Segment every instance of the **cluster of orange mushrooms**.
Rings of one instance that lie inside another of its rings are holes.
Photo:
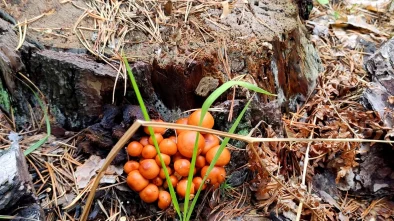
[[[169,207],[171,203],[171,196],[167,190],[168,186],[163,168],[156,150],[153,143],[153,139],[147,136],[142,138],[138,141],[133,141],[127,145],[127,153],[132,159],[125,163],[124,170],[127,174],[127,184],[133,190],[139,192],[140,198],[147,203],[152,203],[157,200],[159,209],[165,209]],[[157,142],[158,142],[162,158],[169,174],[171,182],[179,197],[184,198],[186,193],[187,179],[190,169],[192,155],[197,135],[197,132],[185,130],[176,130],[176,136],[171,136],[167,138],[162,137],[166,130],[165,128],[153,128]],[[214,135],[205,133],[201,133],[198,142],[198,149],[194,173],[190,191],[190,197],[192,198],[195,192],[199,187],[206,173],[209,166],[220,147],[220,142],[218,137]],[[206,182],[202,185],[202,191],[210,184],[216,188],[225,180],[226,173],[223,166],[227,165],[230,161],[230,152],[226,147],[219,157],[214,167],[208,175]],[[199,125],[201,114],[201,110],[196,110],[188,118],[180,118],[175,122],[179,124]],[[214,119],[208,111],[205,115],[201,126],[210,129],[214,126]],[[148,127],[144,128],[145,133],[149,135]],[[161,120],[154,120],[157,122],[164,122]]]

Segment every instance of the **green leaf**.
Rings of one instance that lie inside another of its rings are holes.
[[[160,150],[158,146],[158,143],[154,135],[154,132],[152,127],[148,127],[148,129],[152,138],[154,145],[155,148],[158,154],[162,167],[164,171],[167,183],[169,188],[172,201],[174,205],[174,207],[181,220],[182,218],[180,210],[180,209],[176,195],[174,188],[170,179],[168,171],[161,154]],[[127,59],[123,56],[123,60],[125,64],[130,80],[138,100],[141,110],[146,121],[150,121],[149,115],[140,92],[132,71],[128,63]]]
[[[37,100],[40,106],[44,113],[45,123],[46,121],[47,134],[46,136],[35,143],[27,149],[24,151],[24,155],[26,156],[31,153],[37,149],[47,141],[51,133],[51,128],[49,119],[47,111],[47,107],[45,107],[44,103],[40,98],[36,92],[29,86],[25,84],[32,92]]]
[[[318,3],[322,5],[326,5],[329,4],[329,0],[317,0]]]
[[[269,93],[269,92],[249,83],[241,81],[234,81],[234,80],[225,83],[213,92],[206,100],[203,105],[201,109],[201,114],[200,121],[199,125],[201,125],[203,119],[209,108],[217,98],[223,94],[227,90],[233,86],[238,85],[259,93],[262,93],[267,95],[276,96],[276,95]],[[189,198],[192,177],[195,166],[195,163],[197,155],[197,148],[199,133],[198,133],[193,152],[192,160],[189,173],[188,179],[188,183],[186,191],[185,202],[187,202]],[[226,146],[230,138],[225,138],[220,146],[220,147],[209,167],[205,176],[202,183],[204,183],[207,178],[207,176],[210,172],[218,159],[221,153]],[[201,186],[200,186],[194,198],[190,208],[188,208],[188,203],[185,203],[184,210],[185,214],[184,220],[189,220],[193,211],[193,209],[197,201],[199,195],[201,191]],[[244,108],[230,129],[229,133],[234,133],[234,132],[242,118],[247,108],[250,103],[250,100]]]
[[[334,11],[333,15],[335,20],[339,19],[340,17],[340,13],[338,11]]]
[[[0,215],[0,219],[15,219],[16,217],[16,216],[2,215]]]
[[[219,97],[226,91],[233,86],[238,85],[246,88],[250,90],[268,95],[275,96],[275,95],[252,84],[242,81],[233,80],[225,83],[214,91],[206,100],[203,105],[201,109],[201,115],[199,125],[200,127],[204,118],[204,117],[208,110],[215,100]],[[200,134],[201,133],[197,133],[197,136],[194,147],[193,152],[188,179],[185,198],[185,202],[189,202],[189,197],[193,176],[193,172],[195,168],[195,164],[197,156],[198,149],[197,147]],[[192,202],[192,206],[188,212],[189,203],[184,203],[184,220],[189,220],[194,205]],[[223,151],[224,147],[218,150],[219,155]],[[198,198],[198,195],[196,195],[193,202]],[[207,175],[208,174],[212,168],[207,171]],[[235,126],[234,131],[238,124],[234,124]],[[230,134],[234,132],[230,130]]]
[[[230,139],[231,138],[226,137],[222,142],[208,169],[201,183],[202,184],[204,184],[206,180],[208,175],[211,171],[219,158],[220,155],[228,143]],[[230,133],[234,133],[241,120],[245,113],[251,101],[250,99],[243,109],[230,129],[229,132]],[[201,191],[202,185],[200,185],[191,205],[190,209],[185,220],[189,220],[192,214],[193,209],[196,203],[198,198]]]
[[[0,215],[0,220],[4,219],[5,220],[13,220],[18,219],[23,220],[38,221],[39,221],[38,219],[34,219],[21,217],[17,216],[4,215]]]

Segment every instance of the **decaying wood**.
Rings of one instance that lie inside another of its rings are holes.
[[[253,82],[262,88],[279,95],[277,101],[285,109],[295,110],[297,105],[303,102],[315,87],[318,73],[322,71],[322,65],[315,49],[308,39],[307,32],[299,18],[299,14],[305,17],[309,12],[310,1],[285,1],[281,0],[239,1],[230,4],[229,8],[223,8],[220,2],[211,5],[198,2],[190,2],[192,10],[186,13],[182,2],[172,2],[173,10],[165,11],[166,17],[160,16],[154,33],[140,28],[141,22],[132,18],[124,19],[131,13],[120,14],[108,20],[113,27],[105,26],[98,17],[102,16],[98,10],[104,2],[96,2],[97,7],[89,7],[81,0],[56,5],[56,11],[50,11],[36,21],[29,24],[27,39],[36,45],[28,44],[22,47],[20,57],[26,68],[22,70],[43,91],[50,105],[54,126],[66,130],[78,130],[93,124],[102,112],[101,107],[114,101],[118,104],[135,99],[132,93],[128,93],[124,96],[124,82],[118,74],[120,51],[110,48],[101,48],[103,44],[97,40],[97,32],[110,30],[119,31],[116,27],[122,27],[122,31],[128,30],[126,34],[121,33],[115,44],[113,37],[106,38],[106,45],[111,43],[116,45],[122,41],[124,53],[132,60],[138,61],[132,65],[145,101],[154,107],[167,122],[179,117],[178,108],[182,111],[198,107],[202,104],[206,92],[202,93],[196,90],[201,79],[208,77],[221,84],[239,75],[247,74],[253,78]],[[41,0],[30,0],[25,4],[15,2],[18,10],[9,12],[19,21],[28,20],[37,16],[36,10],[47,11],[50,5]],[[141,19],[149,23],[156,20],[151,16],[160,14],[161,2],[153,1],[145,2],[152,7],[141,7],[135,1],[119,2],[115,1],[106,6],[116,9],[121,6],[135,8],[142,14]],[[28,91],[23,89],[22,85],[16,85],[19,92],[15,97],[15,105],[19,105],[15,114],[19,126],[31,121],[25,104],[34,102]],[[81,54],[87,51],[97,55],[115,54],[113,59],[119,61],[111,63],[98,63],[90,57]],[[268,105],[273,100],[261,94],[260,102]],[[112,87],[118,78],[114,97]],[[84,7],[88,7],[90,14],[85,15]],[[13,31],[6,29],[5,34]],[[90,27],[93,23],[99,27]]]
[[[32,186],[31,176],[28,171],[28,167],[24,155],[17,143],[13,143],[9,149],[0,151],[0,163],[1,167],[0,172],[0,214],[3,215],[22,215],[26,218],[41,220],[43,215],[43,212],[37,202],[34,190]],[[29,210],[22,210],[17,208],[24,208]],[[17,214],[10,214],[16,210]]]
[[[394,83],[393,85],[394,77],[394,37],[387,42],[383,45],[371,56],[367,59],[365,63],[365,67],[370,76],[372,80],[369,86],[365,91],[363,95],[363,99],[365,106],[378,112],[383,121],[386,126],[391,128],[394,124],[394,115],[393,111],[394,105]]]

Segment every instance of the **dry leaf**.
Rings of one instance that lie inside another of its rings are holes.
[[[115,175],[105,175],[101,178],[100,183],[100,184],[104,184],[102,183],[109,184],[115,184],[116,182],[116,180],[117,176]]]
[[[385,8],[391,1],[392,0],[346,0],[345,3],[345,4],[350,5],[361,5],[365,7],[369,7],[367,6],[383,9],[381,8]]]
[[[77,167],[75,174],[76,179],[76,183],[79,189],[85,188],[91,179],[102,166],[104,162],[104,160],[97,156],[93,155],[82,165]]]
[[[60,205],[65,206],[70,204],[75,198],[76,197],[75,193],[71,192],[72,193],[67,193],[62,196],[58,199],[58,205]]]
[[[349,217],[345,215],[341,212],[339,213],[339,217],[338,217],[340,221],[349,221]]]
[[[338,209],[342,208],[340,206],[334,198],[326,192],[324,191],[319,191],[319,194],[322,199],[326,202],[330,204],[331,206],[335,206]]]
[[[376,26],[371,25],[366,22],[364,17],[360,15],[354,16],[355,15],[351,15],[347,16],[347,19],[341,20],[338,19],[336,22],[330,24],[334,27],[336,27],[345,28],[349,26],[351,27],[358,28],[362,31],[372,32],[383,36],[388,36],[386,33],[382,32],[375,27]]]
[[[80,166],[78,166],[75,173],[76,181],[78,188],[83,188],[87,186],[87,185],[98,170],[100,170],[105,160],[95,155],[93,155],[87,160],[86,160],[84,164]],[[118,166],[110,165],[107,169],[105,173],[105,176],[101,179],[100,183],[111,183],[111,184],[115,183],[116,179],[116,177],[122,174],[123,170],[122,166]]]

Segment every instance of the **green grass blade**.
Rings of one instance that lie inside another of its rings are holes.
[[[11,219],[9,220],[14,219],[16,218],[16,216],[2,215],[0,215],[0,219]]]
[[[230,81],[225,83],[214,91],[206,100],[203,104],[201,114],[201,116],[205,116],[206,113],[208,109],[219,96],[220,96],[227,90],[231,87],[237,85],[241,86],[250,90],[260,93],[272,96],[277,96],[269,92],[254,85],[253,84],[242,81]]]
[[[47,109],[44,104],[43,102],[38,95],[32,88],[27,85],[27,87],[29,87],[32,92],[37,100],[40,106],[44,113],[45,123],[46,121],[47,134],[46,136],[35,143],[27,149],[24,151],[24,155],[26,156],[31,153],[37,149],[47,141],[51,133],[51,128],[49,119],[47,111]]]
[[[197,144],[198,146],[198,142],[200,135],[200,134],[198,131],[197,134],[194,146],[191,162],[190,168],[188,176],[188,180],[186,190],[185,200],[184,207],[184,220],[187,220],[188,209],[189,205],[189,199],[193,176],[194,176],[195,165],[197,156],[198,149]],[[199,124],[199,126],[201,126],[203,117],[200,121]]]
[[[148,129],[152,138],[154,145],[155,148],[158,154],[162,167],[164,171],[167,183],[169,188],[172,201],[174,205],[174,207],[181,220],[182,218],[179,205],[177,199],[175,191],[171,181],[170,182],[169,174],[162,157],[160,150],[158,146],[158,143],[154,135],[154,132],[152,127],[148,127]],[[150,121],[149,115],[140,92],[137,84],[131,69],[126,58],[124,56],[123,60],[125,64],[126,68],[128,74],[139,103],[141,110],[146,121]]]
[[[12,220],[16,219],[27,220],[35,221],[39,221],[38,219],[34,219],[21,217],[17,216],[4,215],[0,215],[0,220],[4,219],[5,220]]]
[[[276,95],[269,93],[269,92],[258,87],[253,84],[248,83],[243,81],[230,81],[225,83],[213,92],[212,93],[205,101],[201,109],[201,115],[199,125],[200,127],[201,125],[205,115],[208,111],[209,108],[217,98],[221,96],[224,92],[233,86],[238,85],[246,88],[253,91],[264,94],[273,96],[277,96]],[[187,181],[186,194],[185,198],[184,211],[184,220],[188,220],[186,214],[189,214],[188,208],[189,206],[189,202],[188,204],[190,192],[192,180],[193,180],[193,172],[195,168],[196,161],[197,155],[197,149],[198,141],[201,133],[197,133],[197,138],[194,144],[193,154],[192,159],[190,165],[190,169]]]
[[[229,142],[230,138],[226,137],[222,142],[219,148],[219,149],[213,159],[202,181],[200,186],[199,186],[196,194],[194,199],[193,200],[189,210],[187,213],[187,216],[185,220],[189,220],[192,214],[195,205],[200,194],[202,185],[204,184],[206,180],[208,175],[211,171],[219,158],[220,155]],[[250,104],[251,100],[249,100],[239,115],[230,129],[228,133],[234,133],[245,113],[247,109]]]
[[[317,0],[318,3],[322,5],[326,5],[329,4],[329,0]]]
[[[206,100],[203,105],[201,109],[201,115],[199,125],[200,127],[204,117],[210,107],[216,99],[220,96],[227,90],[233,86],[238,85],[246,88],[250,90],[268,95],[275,96],[275,95],[252,84],[242,81],[234,81],[234,80],[225,83],[213,92]],[[191,162],[186,192],[184,208],[184,220],[189,220],[187,219],[191,217],[187,215],[192,213],[192,207],[190,212],[188,211],[189,203],[188,203],[193,176],[193,172],[195,168],[195,164],[197,155],[197,147],[200,134],[201,133],[197,133],[197,136],[194,147]],[[198,198],[197,194],[194,198]],[[217,151],[220,152],[222,151]]]

